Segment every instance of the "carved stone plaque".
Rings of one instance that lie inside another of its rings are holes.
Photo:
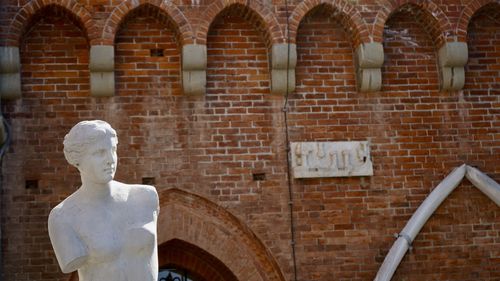
[[[292,142],[291,145],[292,166],[294,178],[342,177],[361,176],[369,176],[373,175],[373,169],[370,154],[369,141],[350,141],[348,142]]]

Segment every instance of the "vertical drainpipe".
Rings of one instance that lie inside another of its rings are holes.
[[[3,162],[3,158],[9,146],[10,142],[10,130],[8,124],[5,120],[2,115],[1,110],[0,111],[0,124],[1,128],[0,151],[0,222],[3,215],[3,168],[2,170]],[[0,279],[0,281],[3,275],[3,250],[0,242]],[[2,240],[2,234],[1,222],[0,225],[0,241]]]
[[[21,67],[19,49],[18,47],[7,46],[3,47],[0,47],[0,99],[16,99],[21,97]],[[0,108],[0,164],[6,151],[8,145],[10,141],[9,128],[4,118]],[[0,183],[0,190],[1,188],[1,181]]]
[[[19,47],[5,46],[0,47],[0,99],[13,99],[21,97],[21,85],[20,72],[21,68],[19,51]],[[9,126],[4,119],[0,108],[0,170],[3,161],[3,157],[10,142]],[[0,219],[3,214],[3,188],[2,184],[3,180],[3,172],[1,169],[0,172]],[[0,277],[3,276],[3,250],[0,245]],[[0,224],[0,242],[1,240],[1,226]]]
[[[293,281],[297,281],[298,271],[296,253],[295,224],[294,209],[294,198],[292,181],[291,164],[290,145],[288,119],[288,114],[289,106],[288,102],[290,93],[295,91],[295,69],[297,61],[297,57],[296,44],[292,44],[290,38],[289,12],[288,7],[288,0],[285,0],[286,33],[285,37],[286,41],[284,44],[273,44],[272,48],[271,61],[272,70],[271,73],[271,93],[275,95],[283,94],[285,98],[282,110],[284,119],[285,147],[287,171],[286,177],[288,190],[288,201],[290,225],[290,231],[291,239],[290,243],[293,266]]]

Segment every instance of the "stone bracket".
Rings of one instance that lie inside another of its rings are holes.
[[[113,96],[115,92],[114,62],[114,46],[95,45],[90,47],[90,60],[89,64],[90,76],[90,91],[92,96],[98,97]]]
[[[182,76],[183,90],[186,95],[194,95],[192,96],[203,95],[206,91],[206,80],[207,58],[207,49],[206,45],[189,44],[183,46],[182,51]]]
[[[21,76],[20,72],[21,68],[19,49],[18,47],[0,47],[0,97],[3,99],[15,99],[21,97]]]
[[[384,54],[383,45],[380,43],[373,42],[371,43],[363,43],[359,45],[356,49],[355,54],[356,63],[357,81],[359,91],[364,92],[369,92],[380,91],[382,83],[381,70],[384,60]]]
[[[439,49],[438,54],[439,64],[441,76],[441,89],[445,91],[455,90],[459,90],[463,88],[465,83],[465,74],[464,67],[467,62],[468,58],[468,48],[466,42],[447,42]]]
[[[297,57],[296,44],[291,44],[283,43],[281,44],[274,44],[272,47],[271,62],[272,60],[271,79],[271,93],[275,95],[284,95],[288,92],[289,94],[295,90],[295,69],[297,62]]]
[[[291,164],[294,178],[310,178],[333,177],[370,176],[374,174],[370,154],[370,145],[368,141],[349,141],[347,142],[291,142]]]

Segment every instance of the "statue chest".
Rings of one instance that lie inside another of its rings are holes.
[[[77,231],[86,247],[89,252],[89,263],[112,263],[117,260],[124,259],[126,260],[128,255],[143,256],[151,255],[155,246],[155,240],[156,226],[152,217],[142,215],[136,211],[124,209],[120,210],[104,210],[98,208],[87,210],[78,220]]]

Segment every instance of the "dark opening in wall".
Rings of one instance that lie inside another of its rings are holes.
[[[153,57],[164,57],[164,49],[150,49],[150,56]]]
[[[155,183],[155,178],[153,177],[143,177],[142,180],[142,184],[150,185],[154,185]]]
[[[253,173],[252,176],[253,176],[253,180],[256,181],[262,181],[266,179],[266,174],[264,173]]]
[[[25,188],[28,189],[37,189],[39,185],[38,182],[38,180],[34,179],[36,180],[31,179],[33,180],[26,180],[25,183]]]

